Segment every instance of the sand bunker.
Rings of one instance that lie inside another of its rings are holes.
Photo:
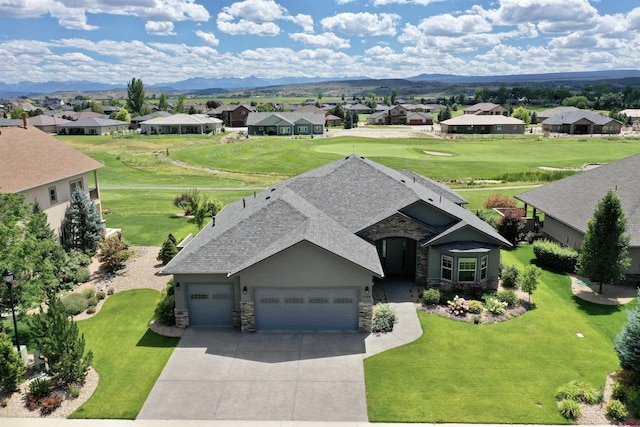
[[[453,156],[453,154],[449,153],[440,152],[434,151],[429,151],[423,150],[424,153],[429,155],[438,156]]]

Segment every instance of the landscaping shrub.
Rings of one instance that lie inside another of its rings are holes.
[[[519,299],[513,290],[505,290],[496,293],[495,296],[498,300],[502,302],[506,302],[509,308],[511,308],[516,307],[519,303]]]
[[[634,387],[628,390],[626,398],[627,407],[634,417],[640,417],[640,388]]]
[[[627,385],[617,382],[615,382],[612,386],[612,398],[615,399],[622,400],[620,401],[625,400],[628,392],[629,388]]]
[[[90,280],[91,274],[88,268],[84,267],[79,267],[74,273],[72,277],[71,277],[73,282],[78,284],[79,283],[84,283]]]
[[[499,300],[493,296],[487,296],[485,299],[485,306],[488,311],[493,314],[496,315],[504,314],[508,305],[507,303]]]
[[[501,276],[502,282],[503,287],[510,288],[517,288],[517,284],[519,273],[520,275],[520,270],[517,265],[508,265],[503,267]]]
[[[437,289],[428,289],[423,292],[422,298],[425,305],[435,305],[439,303],[441,295],[441,292]]]
[[[468,302],[468,312],[474,314],[481,314],[484,308],[483,303],[477,300],[472,300]]]
[[[519,238],[520,234],[523,229],[525,225],[525,221],[521,217],[517,215],[511,215],[507,214],[498,220],[496,229],[501,235],[511,243],[515,245]]]
[[[74,399],[79,397],[81,390],[81,389],[79,386],[72,384],[68,387],[69,395]]]
[[[29,383],[29,388],[28,393],[33,396],[37,401],[51,394],[52,388],[50,380],[43,378],[36,378]]]
[[[627,409],[623,403],[619,400],[615,399],[610,399],[607,403],[605,407],[606,414],[612,419],[616,421],[624,421],[628,417],[629,413]]]
[[[129,248],[129,244],[122,236],[122,232],[120,232],[116,235],[103,240],[100,243],[100,251],[97,258],[108,271],[114,271],[123,267],[125,263],[134,253]]]
[[[88,288],[83,290],[82,295],[87,299],[95,299],[96,292],[94,288]]]
[[[99,300],[103,300],[107,297],[106,296],[104,291],[100,291],[96,293],[96,299]]]
[[[378,332],[391,332],[397,319],[397,316],[394,309],[389,304],[383,303],[379,303],[374,306],[372,329]]]
[[[172,282],[169,283],[162,292],[160,300],[156,306],[154,315],[154,319],[160,323],[171,326],[175,326],[175,299]]]
[[[86,311],[87,314],[94,314],[96,311],[96,307],[94,306],[89,306]]]
[[[76,293],[71,293],[63,298],[61,300],[67,314],[73,316],[81,313],[88,308],[88,301],[83,295]]]
[[[489,209],[496,208],[515,208],[517,204],[516,200],[510,197],[499,194],[493,194],[486,199],[484,203],[484,207]]]
[[[602,402],[604,396],[603,394],[603,390],[595,388],[590,384],[577,381],[572,381],[558,388],[556,395],[556,400],[572,400],[578,402],[583,402],[589,404],[594,404]]]
[[[61,405],[63,401],[63,397],[57,393],[51,395],[44,398],[40,401],[41,408],[41,412],[44,416],[50,414]]]
[[[565,399],[561,401],[559,406],[561,414],[567,419],[574,420],[578,419],[581,415],[581,410],[578,402],[570,399]]]
[[[538,240],[533,243],[533,252],[539,264],[557,271],[564,272],[573,273],[575,272],[578,259],[578,252],[573,248],[567,247],[563,247],[556,243],[548,240]]]
[[[453,300],[447,301],[450,313],[459,316],[463,316],[467,313],[469,308],[468,303],[465,299],[460,297],[456,295]]]
[[[15,350],[11,339],[4,333],[0,333],[0,390],[8,394],[12,393],[16,389],[22,378],[25,372],[24,363],[19,353]]]
[[[163,265],[166,265],[178,253],[177,244],[176,240],[172,234],[170,233],[167,238],[164,242],[156,258],[159,262],[160,260]]]
[[[496,212],[492,210],[484,209],[485,210],[480,210],[476,211],[476,216],[490,225],[494,228],[497,228],[497,222],[500,217],[500,215]]]

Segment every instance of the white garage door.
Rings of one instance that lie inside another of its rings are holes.
[[[225,327],[232,326],[233,293],[231,284],[187,284],[187,294],[190,326],[208,326]]]
[[[358,331],[358,288],[337,289],[315,288],[311,289],[293,288],[260,288],[255,291],[255,306],[256,330],[289,331]]]

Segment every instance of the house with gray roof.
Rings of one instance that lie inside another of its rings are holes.
[[[246,121],[248,135],[320,135],[324,134],[325,126],[325,113],[299,112],[250,112]]]
[[[58,125],[69,123],[70,121],[59,117],[47,115],[37,115],[39,116],[29,117],[28,120],[29,125],[33,126],[47,133],[58,133]]]
[[[57,125],[58,134],[75,135],[104,135],[114,133],[127,131],[130,123],[121,121],[97,117],[88,118]]]
[[[496,115],[509,116],[509,110],[501,105],[489,102],[484,102],[482,103],[477,103],[468,107],[464,108],[463,114],[480,115]]]
[[[640,276],[640,204],[640,192],[637,187],[640,180],[640,154],[631,156],[545,185],[516,195],[515,197],[534,209],[534,218],[539,210],[544,213],[544,222],[541,231],[544,236],[567,246],[580,248],[587,229],[587,222],[592,216],[599,201],[604,197],[608,190],[614,190],[620,199],[627,221],[627,232],[630,236],[630,247],[629,254],[633,261],[627,271],[627,275]]]
[[[223,122],[220,119],[203,114],[187,114],[182,113],[157,117],[144,121],[140,123],[140,131],[144,134],[194,134],[217,133],[222,127]]]
[[[441,131],[445,133],[456,134],[523,134],[525,131],[525,123],[521,120],[513,117],[509,117],[501,115],[486,115],[464,114],[460,116],[440,122]]]
[[[445,186],[411,171],[398,171],[356,155],[351,155],[272,186],[262,192],[227,205],[164,268],[163,273],[173,275],[178,326],[237,326],[243,331],[285,330],[344,331],[370,331],[374,288],[383,285],[386,278],[400,277],[421,286],[449,289],[455,284],[483,284],[492,289],[497,288],[501,246],[511,245],[490,226],[462,206],[466,201]]]
[[[622,122],[613,119],[609,117],[594,111],[584,110],[580,110],[552,116],[542,121],[542,127],[543,131],[559,133],[574,134],[578,135],[587,134],[620,134],[622,127]]]
[[[538,124],[549,118],[554,116],[558,116],[582,110],[578,108],[573,106],[560,106],[558,107],[552,108],[538,112],[536,115]]]

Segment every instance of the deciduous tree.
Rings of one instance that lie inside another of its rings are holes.
[[[127,85],[127,100],[126,104],[127,108],[130,112],[135,113],[141,114],[142,108],[145,102],[145,94],[144,85],[141,79],[137,79],[134,77]]]
[[[620,199],[613,191],[609,190],[599,202],[592,217],[587,224],[587,228],[578,262],[580,272],[591,280],[599,283],[599,293],[603,292],[603,284],[610,284],[615,280],[622,279],[630,264],[630,259],[628,253],[629,237],[626,231],[626,219]]]
[[[168,103],[167,98],[165,93],[162,93],[159,98],[158,105],[158,109],[161,111],[167,111],[168,107]]]

